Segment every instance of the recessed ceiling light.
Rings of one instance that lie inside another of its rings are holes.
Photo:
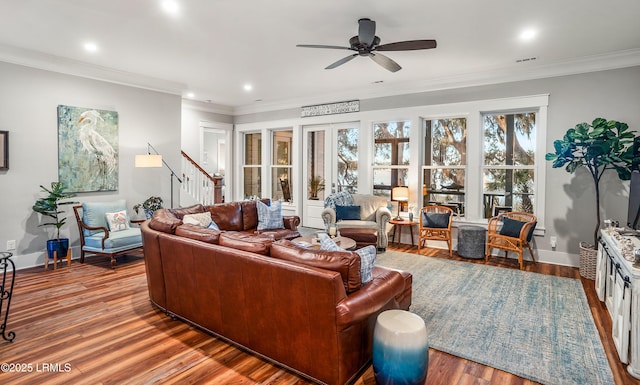
[[[243,88],[244,88],[245,91],[251,91],[253,87],[251,87],[253,86],[249,84],[245,84]]]
[[[537,32],[533,29],[527,29],[523,31],[522,31],[520,35],[520,39],[524,41],[529,41],[533,39],[537,34]]]
[[[161,5],[163,10],[168,13],[171,14],[177,14],[180,8],[178,2],[177,2],[173,0],[164,0]]]
[[[189,98],[192,98],[196,95],[194,93],[190,92],[185,95]]]
[[[95,52],[99,49],[98,48],[96,44],[91,42],[88,42],[84,44],[84,49],[89,52]]]

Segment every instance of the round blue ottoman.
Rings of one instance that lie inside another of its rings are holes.
[[[428,346],[426,328],[423,319],[414,313],[402,310],[388,310],[379,314],[374,330],[373,343],[373,354],[372,361],[376,383],[380,385],[397,385],[401,384],[408,385],[424,385],[427,376],[428,360]]]

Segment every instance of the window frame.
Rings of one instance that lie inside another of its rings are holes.
[[[483,144],[481,160],[482,168],[482,175],[488,169],[511,171],[514,173],[519,170],[529,170],[533,171],[534,191],[531,195],[534,197],[534,208],[533,212],[535,216],[537,204],[537,198],[538,192],[536,189],[536,181],[538,177],[538,156],[534,156],[533,161],[533,165],[524,165],[510,164],[507,158],[504,164],[497,165],[495,164],[485,164],[485,149]],[[484,144],[484,117],[488,115],[503,115],[512,117],[513,120],[516,114],[520,114],[531,113],[535,114],[536,121],[535,128],[535,135],[537,138],[538,130],[538,111],[530,109],[504,112],[500,111],[496,111],[482,114],[481,120],[483,133],[482,141]],[[513,207],[513,203],[509,204],[508,200],[512,199],[514,195],[522,195],[513,193],[514,180],[512,175],[510,186],[505,182],[505,190],[502,196],[505,201],[505,205]],[[508,137],[511,131],[511,135],[516,135],[515,129],[511,130],[507,127],[507,134],[506,141],[507,143],[514,139],[514,136]],[[538,153],[538,145],[537,140],[533,142],[535,146],[534,155]],[[509,155],[509,144],[506,145],[505,153]],[[486,192],[483,186],[483,199]],[[507,194],[510,194],[512,197],[508,199]],[[491,212],[489,218],[494,215]]]
[[[260,181],[258,181],[259,191],[260,195],[264,194],[263,181],[264,177],[263,172],[264,152],[262,147],[264,146],[263,133],[260,131],[252,131],[248,132],[244,132],[242,136],[242,174],[239,180],[240,185],[242,186],[241,191],[242,196],[246,199],[248,198],[247,193],[245,190],[245,177],[247,169],[258,169],[260,173]],[[257,144],[258,154],[258,158],[259,163],[252,164],[247,164],[247,139],[249,135],[259,135],[258,146]]]
[[[291,196],[290,202],[285,201],[283,195],[283,202],[294,204],[296,198],[295,189],[293,189],[293,182],[297,177],[293,174],[294,167],[293,164],[294,160],[293,145],[294,135],[294,131],[292,127],[276,129],[269,130],[269,141],[270,141],[268,157],[269,161],[266,167],[268,174],[269,195],[271,200],[275,200],[274,196],[277,191],[277,186],[275,191],[272,189],[276,181],[274,181],[273,173],[275,169],[288,169],[289,181],[289,188]],[[285,165],[274,164],[277,150],[276,146],[277,146],[276,134],[283,132],[290,132],[289,153],[289,163]]]
[[[419,156],[424,158],[424,150],[425,120],[445,119],[452,117],[467,117],[467,163],[465,175],[465,217],[456,219],[456,223],[461,223],[484,225],[489,221],[483,216],[483,188],[482,175],[484,163],[483,156],[483,115],[495,113],[507,114],[526,111],[536,113],[535,168],[535,178],[534,182],[536,197],[534,212],[538,220],[538,225],[535,230],[535,235],[544,235],[545,229],[546,162],[544,158],[545,154],[547,129],[547,115],[549,94],[507,98],[481,100],[421,107],[419,112],[421,123]],[[421,170],[425,159],[419,158],[419,167],[418,183],[411,184],[410,189],[414,191],[421,190],[424,183],[424,175]],[[421,204],[420,198],[422,194],[419,192],[416,197],[416,201]]]
[[[393,188],[402,185],[394,184],[398,179],[399,170],[406,170],[407,179],[409,179],[410,171],[412,166],[411,147],[411,134],[416,130],[412,128],[414,122],[410,119],[390,119],[386,120],[379,120],[371,122],[372,133],[371,150],[372,154],[371,171],[371,187],[374,195],[377,191],[388,192],[388,194],[376,194],[382,196],[387,196],[390,201],[391,198],[391,192]],[[409,124],[409,133],[407,137],[400,138],[396,137],[388,139],[375,139],[375,126],[384,123],[390,123],[392,122]],[[391,155],[390,164],[376,164],[375,159],[375,148],[378,143],[389,143],[391,146]],[[379,185],[375,184],[375,170],[381,170],[384,169],[391,169],[391,185]],[[401,153],[397,150],[402,143],[407,143],[408,147],[407,151],[409,155],[409,164],[399,164],[400,160],[399,157]],[[394,156],[398,163],[394,164]]]
[[[420,174],[423,181],[423,188],[418,190],[422,192],[418,195],[418,203],[424,206],[425,196],[425,190],[428,195],[432,187],[430,184],[427,184],[424,177],[426,170],[451,169],[463,170],[465,175],[465,189],[467,184],[467,178],[468,158],[467,154],[468,142],[467,138],[469,129],[467,116],[449,116],[447,117],[443,117],[426,119],[422,119],[421,135],[423,144],[420,162]],[[428,144],[432,143],[432,136],[427,139],[427,134],[431,134],[432,126],[429,128],[427,122],[432,122],[438,120],[452,120],[455,119],[465,119],[465,147],[465,156],[466,162],[460,165],[439,165],[427,164],[427,155],[431,155],[431,149],[426,148]],[[460,217],[464,217],[464,213],[466,204],[467,196],[466,191],[464,191],[462,201],[462,207],[458,207]]]

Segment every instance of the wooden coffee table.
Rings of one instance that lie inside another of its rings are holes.
[[[319,241],[314,235],[309,236],[305,236],[296,238],[291,241],[295,242],[309,248],[319,249],[320,245]],[[339,247],[345,250],[354,250],[356,246],[356,241],[350,238],[339,236],[332,239]]]

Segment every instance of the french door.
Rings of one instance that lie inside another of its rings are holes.
[[[303,158],[304,162],[303,173],[304,188],[303,193],[302,225],[307,227],[324,229],[324,224],[320,214],[324,208],[324,199],[331,193],[340,191],[357,192],[358,186],[358,135],[359,123],[355,122],[324,125],[308,126],[303,127]]]

